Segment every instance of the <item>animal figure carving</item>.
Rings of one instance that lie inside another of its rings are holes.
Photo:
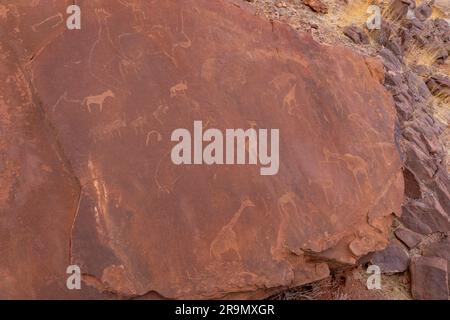
[[[291,114],[295,107],[297,102],[296,99],[296,85],[294,85],[286,95],[283,100],[283,106],[287,108],[288,112],[288,114]]]
[[[230,250],[234,252],[241,261],[241,257],[239,247],[238,239],[236,234],[233,228],[234,228],[245,209],[249,207],[256,207],[252,200],[248,199],[241,200],[241,204],[239,209],[234,214],[229,223],[224,226],[216,237],[211,244],[210,251],[211,256],[217,259],[221,259],[222,255]]]
[[[95,105],[98,105],[101,113],[103,110],[103,105],[106,99],[109,98],[115,98],[115,94],[110,90],[108,90],[103,93],[99,95],[91,96],[86,97],[83,101],[83,102],[87,107],[89,112],[93,111],[92,110],[91,107]]]
[[[187,90],[188,90],[187,82],[185,81],[182,82],[174,86],[170,89],[170,94],[172,98],[177,96],[180,95],[185,95]]]
[[[121,129],[125,128],[127,127],[127,123],[123,119],[119,119],[105,125],[99,126],[91,130],[91,135],[94,139],[95,143],[97,140],[106,139],[106,138],[111,139],[115,137],[122,137],[122,134]]]

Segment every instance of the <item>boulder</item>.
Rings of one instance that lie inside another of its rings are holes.
[[[416,257],[412,259],[410,268],[411,274],[411,291],[414,298],[421,300],[448,300],[449,294],[447,268],[447,260],[437,257]]]
[[[450,261],[450,240],[449,238],[445,238],[441,240],[440,241],[428,244],[423,248],[422,253],[425,256],[433,256],[440,257],[449,261]]]
[[[386,48],[384,48],[380,50],[379,54],[383,61],[384,67],[389,71],[401,71],[403,67],[402,68],[402,63],[398,57],[390,50]]]
[[[448,238],[444,238],[439,241],[427,244],[424,248],[423,247],[422,254],[423,256],[432,257],[439,257],[446,260],[447,262],[447,266],[448,280],[449,290],[450,288],[450,239]]]
[[[415,1],[407,0],[393,0],[389,2],[388,3],[387,11],[388,13],[389,19],[395,21],[400,21],[406,18],[409,10],[415,8]]]
[[[432,5],[428,4],[429,3],[425,3],[421,5],[416,7],[414,11],[415,17],[421,21],[424,21],[430,17],[431,17],[432,13]]]
[[[71,2],[11,2],[8,7],[17,16],[9,17],[0,39],[2,47],[10,46],[11,54],[2,57],[2,98],[0,102],[0,121],[7,123],[8,135],[1,134],[3,163],[2,175],[9,177],[0,194],[2,258],[0,264],[2,297],[30,298],[79,296],[88,298],[109,295],[114,298],[206,298],[263,297],[276,291],[325,278],[332,266],[354,264],[360,256],[386,247],[393,213],[400,214],[403,192],[401,165],[394,140],[395,111],[392,99],[380,82],[381,63],[341,47],[317,44],[309,35],[299,34],[286,25],[274,24],[252,14],[243,3],[238,6],[226,0],[136,1],[76,1],[83,13],[82,30],[67,30],[61,18]],[[171,134],[180,127],[191,131],[194,121],[202,121],[206,128],[229,129],[280,129],[279,172],[272,176],[261,176],[257,165],[175,165],[171,159]],[[70,263],[79,266],[83,275],[83,288],[75,293],[65,290],[65,270]]]
[[[421,242],[422,238],[422,236],[410,230],[403,228],[399,228],[395,230],[395,234],[397,238],[405,244],[409,249],[413,249],[414,248]]]
[[[440,97],[446,98],[450,97],[450,77],[442,75],[433,75],[428,79],[426,83],[429,89],[433,95],[442,96]]]
[[[379,266],[382,273],[400,273],[405,271],[408,269],[409,261],[409,257],[408,253],[397,240],[392,240],[388,247],[382,251],[374,253],[371,259],[371,264]]]
[[[434,196],[428,195],[424,199],[418,200],[408,200],[403,207],[403,213],[400,219],[403,224],[409,229],[419,234],[426,235],[437,232],[450,232],[450,218],[444,210],[437,199]]]
[[[367,35],[363,29],[355,25],[351,25],[344,28],[343,33],[348,37],[354,42],[357,44],[368,44],[370,43],[369,39]]]
[[[314,11],[316,12],[325,14],[328,13],[328,6],[321,0],[302,0],[302,1],[305,5],[309,7]]]

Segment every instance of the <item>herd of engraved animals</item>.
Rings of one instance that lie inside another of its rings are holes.
[[[128,73],[134,73],[137,77],[142,62],[146,56],[163,56],[177,68],[177,62],[175,54],[176,50],[188,50],[193,43],[185,32],[183,12],[179,14],[178,26],[174,28],[162,25],[150,25],[147,20],[148,16],[140,1],[129,3],[124,0],[118,0],[122,5],[132,11],[134,18],[134,32],[120,34],[116,37],[119,41],[113,41],[108,24],[108,20],[112,14],[104,9],[95,9],[98,22],[98,34],[90,50],[88,65],[89,74],[107,89],[102,92],[87,95],[82,99],[70,98],[67,92],[63,93],[51,108],[54,112],[61,102],[79,104],[88,113],[98,112],[102,113],[110,99],[118,99],[116,92],[122,92]],[[129,120],[124,115],[120,118],[98,126],[91,129],[90,134],[94,141],[112,139],[122,136],[124,130],[133,130],[135,134],[144,134],[146,145],[160,142],[163,138],[158,128],[162,126],[169,113],[170,106],[166,99],[171,99],[188,96],[188,84],[186,80],[181,80],[169,87],[165,98],[161,98],[152,112],[151,116],[141,115]],[[102,74],[104,65],[99,70],[95,70],[95,65],[93,61],[97,48],[103,45],[110,46],[110,49],[118,54],[118,73],[121,77],[113,77]],[[286,84],[290,88],[285,95],[283,101],[283,108],[289,115],[295,115],[296,101],[296,80],[293,74],[281,74],[273,79],[272,84],[279,92]],[[154,52],[140,52],[132,57],[126,54],[121,46],[121,39],[137,34],[144,35],[158,45],[158,50]],[[365,165],[357,166],[356,173],[349,161],[344,161],[350,167],[355,179],[360,170],[367,177]],[[55,23],[51,17],[38,24],[40,26],[48,22],[52,24],[52,28],[57,27],[59,22]],[[188,98],[195,111],[199,108],[198,103]],[[172,42],[167,39],[176,39],[179,41]],[[363,159],[358,158],[359,163],[364,163]]]
[[[111,102],[110,100],[119,99],[118,93],[129,94],[122,89],[127,81],[126,77],[131,74],[138,77],[141,64],[145,57],[161,55],[177,68],[177,61],[175,57],[175,50],[189,49],[193,43],[184,30],[184,15],[180,11],[178,25],[174,28],[161,25],[154,25],[148,26],[146,8],[139,2],[128,3],[124,0],[118,0],[122,5],[132,11],[134,18],[134,32],[123,33],[117,36],[118,41],[114,41],[109,28],[108,21],[112,14],[104,9],[95,9],[98,23],[98,34],[89,51],[88,70],[90,76],[107,89],[102,92],[87,95],[83,98],[74,98],[66,91],[60,96],[51,108],[53,112],[62,107],[63,103],[80,105],[84,111],[90,114],[95,113],[103,113]],[[95,142],[122,137],[125,130],[133,130],[135,134],[145,134],[145,145],[163,140],[158,127],[164,125],[164,119],[169,113],[170,106],[167,100],[179,97],[187,97],[188,85],[187,80],[181,80],[168,88],[167,96],[160,99],[154,108],[150,117],[146,115],[140,115],[133,119],[126,119],[126,114],[106,124],[98,125],[90,130],[90,136]],[[144,35],[159,45],[159,50],[145,53],[141,51],[131,57],[125,53],[121,45],[121,40],[138,34]],[[118,54],[118,77],[105,74],[102,63],[94,63],[96,49],[106,46]],[[61,14],[57,14],[37,23],[33,28],[36,33],[35,27],[43,28],[46,23],[52,28],[58,27],[63,21]],[[287,93],[282,106],[287,108],[288,112],[292,112],[292,105],[295,101],[295,86]],[[191,98],[187,98],[194,112],[198,111],[200,104]],[[167,39],[177,39],[174,43]],[[81,64],[77,60],[74,64]]]
[[[106,89],[86,95],[82,98],[73,97],[66,91],[61,95],[50,109],[53,113],[61,109],[68,104],[80,105],[83,111],[90,115],[103,113],[122,95],[130,95],[131,93],[123,89],[129,76],[139,77],[139,70],[146,57],[160,55],[169,61],[173,66],[177,68],[177,61],[175,57],[176,50],[187,49],[191,48],[191,40],[185,32],[184,27],[184,17],[181,11],[179,15],[178,27],[171,27],[164,25],[156,25],[148,26],[147,19],[147,14],[142,6],[137,2],[130,3],[120,0],[121,4],[127,8],[132,10],[135,24],[133,28],[134,32],[123,33],[115,37],[111,36],[108,21],[112,14],[104,9],[95,9],[98,22],[98,31],[97,36],[89,51],[88,64],[88,74]],[[98,125],[90,130],[90,137],[96,142],[120,138],[126,130],[132,130],[135,134],[144,135],[146,146],[162,141],[163,137],[159,129],[163,126],[170,112],[170,100],[182,97],[188,100],[188,104],[193,106],[193,110],[197,111],[199,106],[196,101],[188,97],[188,84],[186,80],[182,79],[170,86],[157,103],[153,104],[151,115],[138,115],[133,119],[128,119],[125,113],[119,118],[104,124]],[[122,47],[121,40],[135,35],[143,35],[160,46],[155,52],[139,52],[129,56]],[[96,49],[106,47],[117,54],[117,76],[105,74],[105,62],[98,64],[98,59],[94,64]],[[56,27],[63,21],[52,19],[55,17],[50,17],[39,23],[39,27],[48,22],[52,29]],[[171,42],[166,39],[174,39],[178,41]],[[74,61],[73,64],[80,64],[80,61]]]

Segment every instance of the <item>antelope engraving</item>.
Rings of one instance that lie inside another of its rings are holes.
[[[99,95],[91,96],[86,97],[83,101],[83,103],[87,106],[89,113],[92,111],[91,107],[95,105],[98,105],[100,109],[100,112],[102,112],[104,103],[107,98],[115,98],[115,94],[110,90],[108,90],[103,93]]]
[[[170,91],[170,95],[172,98],[177,96],[180,95],[186,95],[186,91],[188,90],[187,82],[186,81],[182,81],[184,82],[179,83],[171,88]]]

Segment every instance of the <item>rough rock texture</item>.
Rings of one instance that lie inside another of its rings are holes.
[[[446,238],[444,238],[439,241],[427,244],[423,249],[422,252],[423,256],[434,257],[439,257],[444,259],[447,260],[449,287],[450,289],[450,239]]]
[[[369,39],[367,35],[364,30],[357,26],[353,25],[345,27],[343,31],[345,35],[349,37],[354,42],[358,44],[367,44],[369,43]]]
[[[377,252],[374,254],[371,260],[371,263],[380,267],[382,273],[396,273],[403,272],[407,270],[409,265],[409,257],[407,251],[396,241],[392,241],[385,250]]]
[[[397,238],[403,242],[409,249],[412,249],[416,247],[422,240],[422,236],[410,230],[403,228],[399,228],[395,230],[395,234]]]
[[[450,47],[450,28],[446,22],[440,19],[430,19],[431,9],[430,4],[424,4],[415,8],[416,18],[406,19],[406,12],[399,13],[395,24],[385,20],[377,40],[379,44],[387,46],[380,51],[386,71],[385,85],[393,94],[399,120],[398,137],[402,159],[404,163],[405,201],[400,221],[406,229],[401,229],[395,234],[410,249],[415,249],[423,240],[432,241],[438,235],[450,233],[450,180],[447,168],[447,153],[440,139],[447,127],[438,120],[429,106],[433,99],[442,101],[444,108],[448,108],[449,85],[448,76],[431,74],[433,64],[442,64],[447,60]],[[412,254],[416,256],[411,266],[412,288],[413,296],[418,299],[428,299],[432,297],[446,298],[445,292],[448,296],[447,280],[442,276],[443,268],[437,268],[432,260],[419,258],[424,252],[415,250]],[[394,0],[390,3],[398,8],[408,6],[407,2]],[[445,246],[441,246],[438,254],[435,249],[434,257],[442,256]],[[430,283],[423,272],[432,272]],[[429,257],[431,251],[425,251]],[[387,33],[388,37],[379,36]]]
[[[68,292],[66,285],[66,269],[70,261],[70,245],[72,222],[76,213],[79,194],[79,186],[56,138],[56,134],[48,122],[39,102],[39,98],[30,82],[30,74],[23,51],[27,49],[13,38],[13,30],[8,29],[19,25],[28,28],[33,27],[24,20],[17,21],[12,7],[7,8],[2,4],[0,8],[1,31],[0,52],[0,148],[0,298],[5,299],[38,298],[48,299],[65,297],[70,298],[81,297],[79,292]],[[65,9],[63,2],[59,5],[43,6],[39,14],[46,16]],[[99,293],[87,287],[81,295],[86,298],[98,298]],[[27,46],[34,46],[33,41],[28,38]],[[27,12],[31,13],[33,9],[26,5]],[[48,29],[46,37],[51,37],[52,33]],[[41,41],[47,40],[42,34]]]
[[[446,98],[450,97],[450,77],[442,75],[432,75],[426,82],[427,85],[431,93],[434,95],[442,96]]]
[[[328,12],[328,8],[326,4],[320,0],[302,0],[302,2],[313,10],[313,11],[321,13],[326,13]]]
[[[411,257],[429,254],[425,247],[433,243],[438,244],[450,231],[450,180],[447,175],[450,168],[448,158],[450,147],[450,96],[449,87],[450,65],[448,57],[450,52],[449,0],[425,1],[405,0],[365,1],[326,1],[330,9],[328,15],[312,14],[308,8],[304,8],[295,1],[287,2],[293,5],[279,9],[270,7],[277,0],[253,0],[255,4],[270,18],[285,21],[297,29],[311,33],[314,38],[332,45],[343,43],[356,50],[380,56],[385,66],[386,74],[384,84],[393,95],[399,119],[396,136],[400,146],[402,160],[404,164],[405,194],[405,202],[401,219],[395,222],[401,226],[394,234],[405,244],[404,249],[409,251]],[[366,11],[369,4],[380,4],[382,11],[381,30],[367,30],[366,23],[368,16]],[[442,256],[447,247],[440,245],[431,251],[436,256]],[[367,35],[369,44],[362,44],[360,34]],[[370,261],[371,255],[360,260],[361,264]],[[409,275],[403,274],[388,278],[402,277],[409,278]]]
[[[67,31],[64,24],[65,8],[72,0],[10,4],[2,6],[1,60],[0,69],[2,80],[0,107],[1,135],[1,231],[0,295],[7,298],[98,297],[103,291],[122,297],[210,298],[263,296],[272,291],[325,278],[336,264],[354,264],[359,257],[386,246],[393,213],[399,214],[403,193],[403,181],[398,152],[394,143],[395,112],[392,100],[380,83],[383,72],[378,62],[342,48],[319,45],[307,35],[299,35],[288,27],[267,22],[231,2],[198,0],[151,2],[147,1],[77,1],[83,10],[82,31]],[[202,120],[210,128],[280,128],[280,169],[277,176],[259,176],[259,168],[247,166],[174,166],[170,159],[170,133],[176,128],[192,128],[193,120]],[[68,264],[79,264],[84,275],[83,290],[75,293],[66,291],[64,273]]]
[[[447,260],[437,257],[418,257],[412,259],[411,266],[411,279],[412,277],[411,288],[412,294],[415,299],[426,300],[448,300],[449,293],[447,271]]]

